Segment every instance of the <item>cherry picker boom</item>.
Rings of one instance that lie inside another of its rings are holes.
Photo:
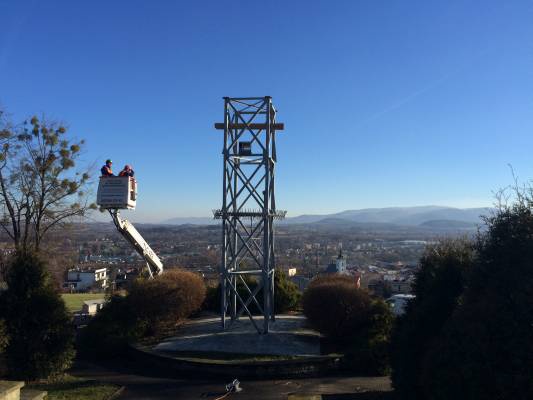
[[[145,260],[150,277],[161,274],[163,270],[163,265],[159,258],[132,224],[127,219],[121,219],[120,214],[118,209],[108,209],[109,212],[117,229],[122,235],[134,248],[141,257]]]
[[[151,277],[163,273],[163,264],[157,255],[151,248],[134,226],[127,220],[121,218],[119,209],[135,209],[137,193],[137,181],[132,177],[112,177],[101,177],[98,188],[97,199],[97,204],[102,208],[108,210],[118,231],[132,246],[139,255],[143,258],[146,263],[148,273]]]

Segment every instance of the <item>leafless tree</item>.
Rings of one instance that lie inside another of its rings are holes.
[[[43,240],[52,230],[70,222],[76,217],[84,217],[89,210],[97,207],[88,201],[89,168],[78,169],[77,166],[84,141],[76,141],[68,137],[66,128],[59,123],[40,120],[36,117],[17,125],[12,124],[0,111],[0,226],[13,241],[15,248],[19,250],[39,250]]]

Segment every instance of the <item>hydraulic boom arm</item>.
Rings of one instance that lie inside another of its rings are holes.
[[[150,276],[158,275],[163,272],[163,265],[160,259],[132,224],[127,220],[121,218],[118,209],[108,209],[109,212],[117,229],[124,237],[135,249],[140,256],[144,259],[147,265]]]

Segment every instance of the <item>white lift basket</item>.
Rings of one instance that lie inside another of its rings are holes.
[[[141,235],[130,222],[120,217],[120,209],[135,209],[137,194],[137,181],[132,177],[112,177],[101,177],[99,183],[97,197],[97,203],[102,209],[107,209],[110,214],[117,229],[122,235],[132,246],[135,250],[146,262],[147,270],[150,276],[158,275],[163,272],[163,264],[157,255],[151,248]]]
[[[113,176],[109,177],[100,177],[97,195],[97,204],[101,207],[107,209],[128,209],[132,210],[136,208],[137,188],[136,180],[132,177],[117,177]]]

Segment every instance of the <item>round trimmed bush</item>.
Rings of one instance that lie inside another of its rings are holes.
[[[365,329],[370,320],[369,312],[372,301],[369,295],[365,291],[357,289],[353,280],[342,276],[316,277],[309,285],[303,295],[302,301],[303,311],[313,328],[327,336],[341,341],[350,340],[356,330]]]
[[[144,336],[156,334],[162,329],[174,326],[178,321],[186,318],[199,309],[205,298],[206,289],[202,278],[197,274],[187,271],[176,269],[167,271],[153,279],[140,279],[133,284],[128,295],[128,301],[131,311],[135,316],[140,328],[144,327],[145,331]]]
[[[89,356],[94,355],[97,351],[99,356],[119,354],[124,350],[129,342],[145,337],[160,334],[166,329],[174,327],[179,321],[188,317],[200,308],[205,298],[206,289],[202,278],[194,273],[177,269],[167,271],[153,279],[140,279],[134,282],[126,296],[114,296],[90,322],[83,333],[81,342],[85,354]]]
[[[328,275],[318,276],[311,280],[307,288],[328,284],[326,285],[346,285],[351,288],[356,287],[354,278],[347,275],[339,274],[330,274]]]
[[[393,316],[389,307],[383,300],[371,298],[367,292],[357,288],[354,279],[348,276],[333,275],[314,279],[304,293],[302,299],[303,311],[311,326],[326,336],[327,342],[333,350],[343,352],[345,356],[345,366],[355,372],[363,374],[387,374],[389,365],[388,350],[391,329],[393,322]]]

